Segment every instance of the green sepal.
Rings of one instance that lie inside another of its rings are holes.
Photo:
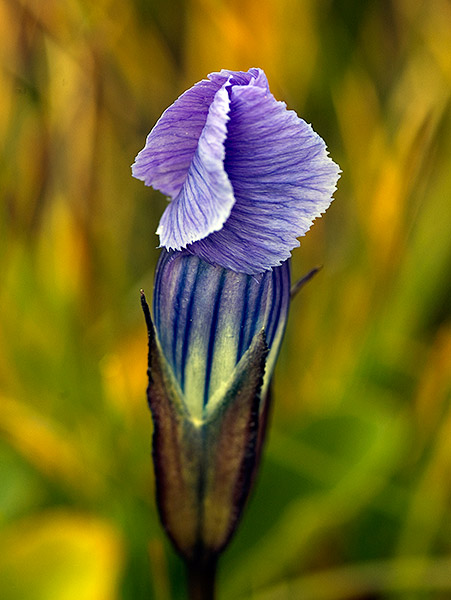
[[[205,548],[218,553],[224,548],[235,530],[251,488],[257,459],[258,437],[260,422],[259,411],[261,399],[260,394],[264,376],[266,359],[268,352],[264,330],[254,336],[251,345],[238,364],[227,390],[222,399],[206,417],[204,425],[204,484],[203,497],[202,542]]]
[[[152,446],[156,483],[156,497],[161,519],[167,533],[180,553],[184,555],[195,545],[198,537],[198,480],[201,469],[201,433],[199,427],[194,424],[185,406],[180,389],[162,352],[158,341],[144,294],[142,294],[142,303],[148,331],[148,380],[147,397],[154,425],[153,442]]]
[[[263,330],[255,335],[251,345],[236,367],[222,397],[205,414],[202,419],[193,419],[186,408],[182,393],[160,348],[144,295],[142,295],[142,304],[147,323],[149,348],[148,363],[149,384],[147,394],[154,424],[153,453],[156,481],[157,502],[162,522],[175,547],[188,562],[211,562],[225,546],[235,529],[251,487],[257,456],[257,445],[259,426],[260,393],[263,381],[268,350]]]

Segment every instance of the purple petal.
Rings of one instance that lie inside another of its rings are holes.
[[[241,86],[254,85],[265,89],[269,92],[269,85],[265,74],[263,70],[259,68],[250,68],[247,72],[239,71],[234,71],[223,69],[218,73],[212,73],[207,76],[213,81],[222,81],[225,76],[228,80],[228,86],[234,86],[236,85]]]
[[[228,76],[218,74],[213,80],[202,80],[184,93],[166,110],[148,136],[144,149],[139,152],[132,167],[133,176],[145,182],[146,185],[151,186],[168,196],[175,197],[179,192],[185,180],[198,145],[199,138],[207,120],[209,108],[217,91],[227,80]]]
[[[229,218],[222,229],[189,246],[188,250],[206,260],[234,270],[251,274],[270,269],[288,258],[292,249],[300,244],[296,238],[305,234],[315,218],[321,215],[330,204],[340,169],[329,157],[323,140],[301,119],[292,111],[287,111],[284,103],[278,101],[264,88],[254,85],[231,87],[231,108],[227,134],[225,168],[232,184],[236,200]]]
[[[157,233],[160,237],[160,245],[170,249],[178,250],[193,242],[203,239],[213,232],[221,229],[229,215],[235,200],[232,186],[224,168],[225,148],[224,143],[226,138],[230,99],[225,84],[217,92],[209,109],[208,115],[184,183],[178,195],[167,207],[160,222]]]
[[[162,218],[157,232],[163,247],[179,250],[183,248],[211,263],[249,274],[255,274],[279,265],[289,257],[292,249],[299,245],[297,238],[305,234],[315,218],[322,214],[330,204],[340,169],[329,157],[323,140],[301,119],[271,95],[265,73],[260,69],[251,69],[247,72],[223,70],[198,83],[179,98],[163,115],[148,137],[145,148],[139,153],[132,169],[135,176],[170,196],[172,200]]]

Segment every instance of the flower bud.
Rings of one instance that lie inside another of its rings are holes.
[[[187,252],[168,252],[163,249],[156,273],[153,308],[155,323],[153,327],[145,300],[144,305],[149,333],[149,377],[148,398],[154,422],[153,452],[156,476],[157,499],[163,524],[176,547],[188,561],[208,560],[219,553],[232,535],[249,492],[259,449],[259,437],[264,426],[265,400],[287,319],[290,290],[289,262],[255,277],[214,266]]]

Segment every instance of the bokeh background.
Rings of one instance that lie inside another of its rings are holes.
[[[451,2],[443,0],[0,0],[0,599],[5,600],[166,600],[184,598],[183,566],[166,541],[156,515],[150,454],[151,422],[146,405],[146,333],[138,299],[141,286],[151,295],[157,240],[154,232],[166,200],[130,176],[130,165],[160,113],[184,90],[213,70],[264,67],[274,95],[303,116],[322,135],[343,172],[334,204],[303,240],[293,259],[294,278],[321,264],[324,268],[294,301],[275,380],[275,404],[271,432],[258,484],[236,537],[223,558],[219,584],[219,600],[451,599],[451,322]]]

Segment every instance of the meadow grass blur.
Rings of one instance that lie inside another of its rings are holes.
[[[220,569],[219,599],[225,600],[447,599],[451,597],[451,167],[451,5],[448,0],[167,0],[0,0],[0,530],[0,599],[5,600],[166,600],[184,598],[183,567],[166,541],[156,515],[150,454],[151,422],[146,405],[146,332],[139,301],[139,288],[151,293],[157,242],[154,232],[165,203],[164,197],[131,178],[130,165],[160,113],[184,90],[213,70],[264,67],[274,94],[302,116],[323,136],[343,172],[333,205],[302,241],[292,260],[295,278],[321,263],[325,267],[294,301],[275,378],[273,423],[257,488]]]

